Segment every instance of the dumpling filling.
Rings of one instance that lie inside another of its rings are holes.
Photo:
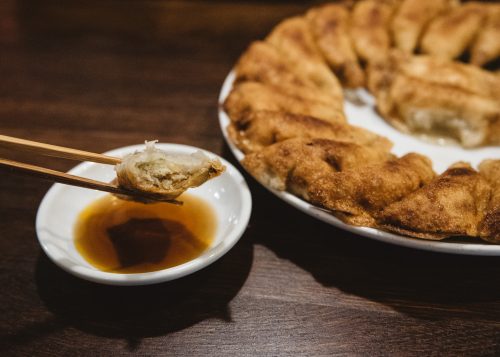
[[[488,124],[484,121],[474,120],[468,120],[466,116],[461,116],[453,111],[441,109],[439,110],[423,108],[410,108],[403,114],[406,120],[406,124],[411,131],[418,133],[423,133],[438,137],[450,137],[456,139],[465,147],[474,147],[480,145],[484,142]]]
[[[161,195],[163,199],[174,199],[189,188],[199,186],[208,180],[221,174],[226,169],[218,159],[211,159],[200,150],[192,154],[171,154],[154,147],[155,141],[146,142],[146,150],[127,155],[123,158],[121,163],[115,166],[119,186],[132,191],[138,191],[155,195]]]

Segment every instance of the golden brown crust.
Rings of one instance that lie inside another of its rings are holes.
[[[335,123],[331,123],[309,116],[273,111],[257,111],[244,113],[239,121],[230,124],[228,131],[231,139],[243,152],[247,153],[259,150],[274,143],[297,137],[312,138],[323,138],[375,147],[389,151],[393,144],[387,139],[362,128],[354,126],[341,122]]]
[[[323,90],[330,95],[339,99],[342,104],[343,92],[339,82],[335,76],[330,70],[317,46],[311,33],[307,22],[304,17],[298,16],[286,19],[277,25],[267,37],[266,41],[277,49],[290,63],[295,69],[295,71],[315,83],[318,88]]]
[[[427,82],[456,89],[468,93],[488,98],[500,100],[500,93],[498,89],[500,85],[500,78],[492,73],[471,65],[454,61],[445,60],[430,56],[409,56],[403,57],[399,54],[399,61],[398,66],[401,72],[410,77],[418,79],[424,78]]]
[[[380,226],[387,230],[421,238],[434,239],[441,239],[452,236],[469,236],[473,237],[478,235],[478,227],[483,218],[490,196],[490,186],[480,175],[467,164],[461,164],[450,167],[447,171],[419,190],[386,208],[379,219]]]
[[[343,111],[332,104],[327,104],[323,102],[305,98],[297,94],[293,96],[285,94],[277,87],[273,87],[262,83],[249,81],[236,84],[223,104],[225,110],[232,121],[238,121],[246,113],[262,110],[281,111],[317,117],[329,122],[346,122]]]
[[[455,61],[444,60],[426,55],[409,55],[393,49],[388,57],[386,63],[375,63],[368,67],[369,78],[368,87],[375,95],[382,86],[374,86],[374,84],[381,84],[373,81],[374,77],[386,87],[390,85],[391,81],[398,73],[416,79],[424,80],[429,83],[443,86],[459,90],[467,93],[474,94],[485,97],[500,100],[500,94],[498,90],[500,83],[500,77],[494,73],[489,72],[477,67]]]
[[[459,1],[451,0],[404,0],[396,12],[392,21],[391,28],[392,34],[396,47],[407,53],[413,52],[417,45],[422,32],[426,26],[433,18],[457,5]]]
[[[309,199],[308,192],[312,187],[316,187],[318,181],[324,179],[328,180],[332,173],[362,167],[372,163],[386,161],[394,156],[385,150],[370,148],[351,143],[341,142],[325,139],[294,138],[270,145],[257,152],[246,155],[242,162],[243,166],[258,180],[267,186],[279,190],[287,190],[305,199]]]
[[[471,51],[471,63],[478,66],[482,66],[500,56],[500,4],[488,4],[488,18],[485,26],[480,29],[479,33],[472,46]]]
[[[310,100],[324,102],[342,109],[343,103],[337,98],[333,97],[326,92],[319,89],[315,83],[301,73],[297,73],[295,69],[277,49],[266,42],[260,41],[254,41],[241,56],[235,68],[236,77],[235,83],[246,81],[252,81],[259,82],[279,88],[284,93],[294,96],[298,96]]]
[[[368,65],[366,85],[376,97],[379,112],[399,128],[408,131],[428,130],[438,135],[456,137],[465,146],[500,144],[500,77],[473,66],[448,60],[461,54],[472,43],[472,62],[483,64],[499,54],[500,44],[493,43],[498,30],[496,13],[490,10],[500,6],[469,3],[458,8],[457,0],[361,0],[350,8],[335,3],[311,9],[304,17],[295,17],[282,21],[265,40],[252,43],[237,64],[235,86],[223,105],[231,120],[228,130],[230,138],[246,155],[242,163],[249,172],[266,186],[279,190],[286,190],[318,206],[325,208],[348,224],[375,227],[418,238],[441,239],[452,236],[475,236],[494,243],[500,243],[500,167],[500,160],[483,162],[479,173],[463,162],[453,166],[437,178],[427,157],[413,153],[397,158],[390,154],[391,143],[384,138],[348,124],[343,113],[343,97],[339,83],[328,67],[338,74],[345,87],[356,87],[362,83],[362,73],[356,55]],[[414,50],[427,27],[420,46],[433,56],[414,56],[410,52]],[[488,20],[483,30],[479,24],[485,17],[484,7],[488,7]],[[391,30],[396,44],[402,51],[391,51]],[[486,45],[491,51],[481,55],[481,47]]]
[[[485,240],[494,243],[500,243],[500,160],[485,160],[479,165],[480,174],[490,183],[492,190],[491,198],[483,220],[480,225],[479,232],[480,230],[480,237]]]
[[[403,55],[397,51],[392,53],[385,64],[375,64],[370,66],[368,72],[368,86],[377,99],[377,108],[383,117],[400,129],[407,132],[413,131],[432,135],[450,137],[469,147],[487,144],[499,144],[498,129],[500,118],[500,95],[498,89],[500,85],[500,78],[479,68],[466,64],[447,61],[426,56],[415,56]]]
[[[421,48],[423,52],[444,59],[453,59],[459,57],[470,45],[478,33],[487,14],[487,10],[485,6],[475,3],[467,3],[461,6],[454,8],[431,21],[421,40]]]
[[[419,154],[410,153],[400,158],[387,161],[381,164],[375,164],[363,167],[357,170],[352,170],[341,172],[324,179],[317,180],[308,190],[308,195],[312,203],[333,211],[336,216],[349,224],[367,226],[376,226],[376,218],[381,211],[390,204],[401,199],[431,181],[435,174],[432,169],[432,165],[429,159]]]
[[[351,27],[350,32],[355,50],[359,57],[366,62],[378,62],[383,61],[386,57],[390,48],[391,42],[389,29],[390,21],[395,9],[395,4],[385,1],[369,0],[356,1],[351,16]]]
[[[306,17],[308,21],[313,35],[320,50],[328,63],[343,85],[349,88],[354,88],[361,87],[364,83],[364,73],[359,64],[350,39],[349,32],[349,19],[350,15],[348,10],[345,6],[337,4],[329,4],[313,8],[308,11]]]

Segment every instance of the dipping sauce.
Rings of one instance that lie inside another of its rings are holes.
[[[182,264],[195,258],[202,254],[212,244],[216,231],[216,216],[210,205],[202,199],[184,193],[178,200],[185,202],[182,206],[164,203],[146,204],[123,200],[111,195],[107,195],[93,202],[82,211],[78,217],[75,227],[75,246],[78,252],[93,266],[105,272],[122,273],[140,273],[160,270]]]

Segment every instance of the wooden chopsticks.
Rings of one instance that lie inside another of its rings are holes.
[[[37,166],[0,158],[0,166],[4,166],[12,168],[17,171],[24,172],[33,176],[65,184],[108,192],[119,194],[126,194],[122,189],[115,185],[73,175]]]
[[[99,163],[115,165],[121,162],[121,159],[114,157],[75,149],[42,143],[8,136],[0,135],[0,146],[8,149],[28,151],[33,152],[37,154],[75,160],[82,161],[89,161]]]
[[[181,202],[174,200],[166,200],[157,195],[127,190],[118,186],[111,184],[69,174],[46,168],[5,159],[0,158],[0,166],[7,167],[23,173],[44,179],[74,186],[92,189],[127,196],[140,201],[159,201],[177,204],[181,204]],[[0,147],[16,150],[20,150],[32,152],[38,154],[81,161],[88,161],[106,164],[115,165],[121,162],[121,159],[105,155],[37,142],[17,138],[3,135],[0,135]]]

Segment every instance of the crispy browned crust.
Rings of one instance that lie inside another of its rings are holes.
[[[432,19],[458,5],[458,1],[454,0],[404,0],[396,12],[392,21],[391,26],[392,34],[396,47],[408,53],[413,52],[424,29]]]
[[[308,193],[311,202],[333,211],[335,215],[347,223],[355,225],[370,226],[376,226],[376,218],[383,208],[396,201],[400,200],[431,181],[434,176],[430,160],[422,155],[411,153],[400,158],[389,160],[380,164],[369,165],[356,170],[348,170],[317,181],[309,188]]]
[[[460,55],[473,41],[471,63],[482,64],[498,56],[500,47],[497,43],[498,26],[497,5],[459,4],[457,0],[361,0],[351,6],[328,4],[309,10],[306,15],[286,19],[276,26],[265,40],[252,43],[237,63],[235,86],[223,105],[231,120],[228,131],[231,140],[246,154],[241,164],[258,180],[268,187],[288,191],[328,211],[348,224],[374,227],[413,237],[437,240],[455,236],[480,237],[489,242],[500,243],[500,160],[485,161],[480,167],[480,174],[464,163],[455,164],[437,178],[427,157],[413,153],[397,158],[389,152],[392,145],[389,140],[347,123],[343,111],[343,96],[339,82],[330,69],[339,76],[344,87],[358,87],[364,82],[377,99],[377,109],[389,122],[406,131],[418,131],[422,120],[441,136],[439,124],[464,145],[500,144],[500,77],[474,66],[448,60]],[[445,123],[446,119],[462,120],[467,130]],[[419,44],[430,56],[410,54]],[[357,57],[368,65],[365,79]],[[400,50],[391,50],[391,32]],[[468,132],[478,139],[466,141]],[[489,7],[486,16],[483,7]]]
[[[242,162],[245,168],[258,180],[267,186],[279,190],[287,190],[305,199],[309,199],[308,193],[311,187],[317,186],[317,182],[324,179],[328,180],[332,173],[359,168],[369,164],[388,160],[395,157],[387,151],[363,146],[352,143],[341,142],[325,139],[294,138],[270,145],[257,152],[246,155]]]
[[[343,111],[339,108],[335,107],[335,103],[327,104],[323,102],[301,97],[299,93],[292,96],[282,92],[280,88],[271,86],[258,82],[249,82],[241,82],[234,86],[223,105],[224,109],[232,121],[239,121],[243,116],[246,113],[262,110],[279,111],[312,116],[322,119],[329,122],[346,122]]]
[[[482,176],[467,164],[459,164],[452,167],[424,187],[384,209],[379,219],[379,226],[387,230],[421,238],[434,239],[440,239],[453,236],[469,236],[473,237],[478,235],[478,227],[483,218],[490,198],[491,190],[489,185]]]
[[[453,59],[459,57],[470,45],[478,33],[487,15],[487,7],[476,2],[472,2],[452,9],[431,21],[421,40],[421,48],[423,52],[444,59]]]
[[[500,4],[487,4],[488,8],[487,10],[488,18],[486,24],[479,29],[479,33],[471,47],[471,63],[478,66],[482,66],[500,56]]]
[[[499,144],[500,110],[500,77],[471,65],[449,61],[427,56],[409,56],[394,50],[386,63],[371,64],[368,69],[368,87],[377,99],[377,109],[384,118],[397,127],[407,132],[413,131],[427,134],[454,138],[465,146],[476,146],[488,144]]]
[[[494,145],[500,143],[500,116],[498,116],[490,122],[490,127],[489,134],[487,140],[487,142]]]
[[[378,148],[382,150],[389,151],[393,144],[386,138],[359,127],[353,126],[343,122],[331,123],[309,116],[288,113],[275,111],[257,111],[244,113],[239,121],[231,124],[228,129],[229,135],[233,142],[243,151],[247,153],[259,150],[274,143],[297,137],[312,138],[324,138],[344,142],[349,142]]]
[[[488,71],[463,63],[441,59],[425,55],[409,55],[393,49],[390,54],[385,63],[372,63],[368,68],[368,87],[370,91],[376,95],[381,91],[389,88],[397,76],[404,76],[413,79],[417,79],[429,84],[443,87],[466,93],[488,98],[500,100],[500,95],[498,88],[500,85],[500,77]]]
[[[364,83],[364,73],[358,62],[349,34],[349,29],[350,15],[347,7],[340,4],[329,4],[313,8],[308,11],[306,17],[309,23],[312,33],[321,52],[332,69],[345,87],[352,88],[362,87]]]
[[[241,56],[236,66],[235,70],[236,76],[235,83],[246,81],[252,81],[259,82],[279,88],[281,92],[294,96],[299,96],[306,99],[325,103],[341,109],[343,105],[341,100],[318,88],[315,83],[302,73],[298,72],[276,48],[266,42],[260,41],[254,41]]]
[[[319,88],[342,102],[343,96],[342,88],[338,80],[330,70],[315,42],[305,17],[298,16],[286,19],[277,25],[267,37],[266,41],[277,49],[287,60],[294,68],[296,72],[309,79]]]
[[[396,8],[395,4],[387,1],[368,0],[356,1],[351,14],[350,29],[350,33],[355,50],[360,59],[367,63],[383,61],[386,57],[390,48],[391,40],[389,28],[391,19]]]
[[[479,167],[480,173],[490,184],[492,188],[492,192],[490,201],[486,210],[486,213],[483,220],[480,225],[479,229],[480,237],[487,241],[495,243],[500,243],[500,160],[484,160]]]

